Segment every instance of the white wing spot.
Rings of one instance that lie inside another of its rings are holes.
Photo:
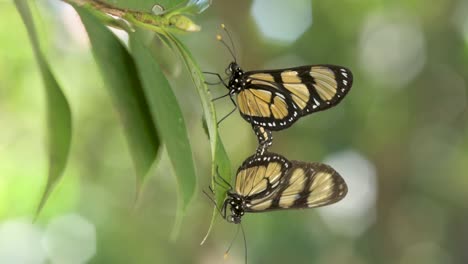
[[[275,93],[275,95],[283,99],[284,101],[285,98],[282,94],[278,93]]]

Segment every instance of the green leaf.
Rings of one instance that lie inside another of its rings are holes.
[[[47,109],[47,124],[48,152],[49,158],[48,177],[46,185],[35,215],[36,219],[47,200],[54,188],[61,178],[66,165],[70,149],[72,130],[71,110],[65,96],[51,71],[44,55],[41,50],[32,15],[27,1],[21,0],[14,0],[15,4],[27,29],[30,40],[32,44],[33,50],[39,65],[45,88]]]
[[[166,36],[173,44],[180,53],[194,83],[201,101],[204,115],[206,122],[211,145],[212,161],[212,175],[216,175],[219,171],[220,176],[230,183],[231,180],[231,167],[229,159],[219,136],[215,108],[211,100],[211,95],[204,81],[204,76],[202,72],[188,49],[174,36],[170,33],[166,33]],[[211,185],[215,187],[216,201],[217,205],[221,205],[224,201],[226,196],[226,190],[214,183],[213,178]],[[215,207],[210,225],[206,235],[201,244],[203,244],[211,230],[217,215],[217,208]]]
[[[178,207],[176,221],[173,231],[173,238],[177,237],[180,226],[187,207],[192,198],[196,188],[196,177],[191,148],[183,116],[180,107],[170,86],[150,48],[151,42],[153,35],[147,36],[144,31],[138,30],[130,35],[130,45],[132,53],[136,63],[153,118],[157,121],[157,129],[164,142],[170,159],[178,181],[179,191]]]
[[[140,193],[141,187],[157,155],[160,143],[155,125],[153,122],[149,107],[132,57],[120,41],[95,17],[86,10],[82,8],[76,7],[78,12],[89,36],[94,56],[103,77],[105,85],[112,97],[114,105],[119,113],[135,168],[137,179],[137,198]]]

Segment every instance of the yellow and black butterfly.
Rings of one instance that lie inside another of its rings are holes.
[[[237,63],[235,54],[218,34],[218,39],[224,44],[231,54],[234,60],[227,68],[228,82],[226,83],[219,74],[206,72],[217,76],[222,84],[230,90],[226,95],[219,97],[214,100],[229,96],[236,108],[223,118],[220,122],[238,108],[242,117],[252,125],[257,135],[262,134],[259,127],[273,131],[281,130],[289,127],[303,116],[333,107],[343,99],[349,91],[353,82],[353,76],[350,70],[345,67],[327,64],[302,66],[283,69],[269,70],[243,71]],[[226,28],[222,25],[229,37],[233,48],[232,40]],[[271,137],[263,140],[271,145]],[[237,105],[233,98],[236,94]]]
[[[237,95],[237,103],[241,116],[253,125],[260,126],[275,131],[284,129],[290,126],[301,117],[309,114],[327,109],[339,103],[345,96],[351,88],[353,79],[352,74],[347,68],[333,65],[312,65],[285,69],[244,72],[235,61],[228,66],[229,80],[227,86],[230,96]]]
[[[263,212],[275,210],[312,208],[328,205],[339,201],[344,198],[347,193],[347,185],[341,176],[331,167],[325,164],[315,162],[311,163],[300,161],[288,161],[285,157],[274,153],[266,152],[262,155],[253,155],[246,159],[237,171],[234,188],[229,184],[227,196],[220,210],[223,218],[230,222],[237,224],[241,222],[242,216],[247,212]],[[231,214],[228,215],[228,207]]]
[[[241,224],[241,220],[245,213],[265,212],[275,210],[300,209],[320,207],[338,202],[346,196],[348,188],[344,180],[332,167],[325,164],[316,162],[311,163],[300,161],[288,160],[279,154],[268,152],[261,154],[255,154],[247,158],[237,170],[234,187],[220,176],[214,178],[215,183],[227,189],[227,195],[221,207],[205,192],[208,197],[216,206],[222,217],[230,223],[240,224],[244,239],[245,253],[245,263],[247,263],[247,248],[244,230]],[[232,241],[225,254],[226,257],[232,245]],[[209,189],[214,193],[213,188]]]
[[[353,82],[353,76],[350,70],[345,67],[327,64],[302,66],[283,69],[269,70],[243,71],[237,63],[235,54],[218,34],[218,38],[227,48],[235,59],[229,65],[226,70],[229,80],[226,84],[219,74],[215,74],[229,90],[228,95],[232,98],[235,94],[241,116],[251,124],[259,126],[275,131],[281,130],[289,127],[301,117],[316,112],[325,110],[338,104],[350,90]],[[230,36],[228,31],[225,32]]]

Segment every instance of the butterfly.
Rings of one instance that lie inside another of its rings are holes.
[[[230,96],[236,95],[238,109],[242,117],[253,125],[261,126],[274,131],[281,130],[289,127],[301,117],[309,114],[327,109],[339,103],[349,91],[352,85],[352,72],[344,67],[332,65],[310,65],[284,69],[244,72],[236,62],[231,62],[228,68],[229,74],[229,81],[227,85]]]
[[[253,126],[255,133],[259,136],[260,127],[267,130],[276,131],[288,128],[300,118],[310,114],[328,109],[338,104],[347,94],[352,86],[353,76],[350,70],[345,67],[327,64],[309,65],[283,69],[269,70],[244,71],[237,63],[235,54],[223,40],[219,34],[218,39],[224,44],[231,54],[234,60],[229,65],[225,71],[228,77],[227,83],[219,74],[207,72],[218,76],[221,82],[229,90],[228,94],[214,99],[215,100],[228,96],[236,107],[219,122],[238,109],[242,117]],[[229,37],[233,48],[232,39],[226,28],[222,25]],[[272,138],[267,138],[264,142],[271,144]],[[267,145],[262,150],[266,151]]]
[[[297,209],[311,208],[323,206],[338,202],[346,196],[347,192],[347,186],[344,180],[338,173],[338,172],[328,165],[316,162],[311,163],[302,161],[288,160],[277,153],[266,152],[262,155],[254,155],[247,158],[239,168],[236,174],[235,184],[233,188],[229,183],[224,182],[229,185],[226,198],[219,209],[223,218],[229,222],[239,224],[245,213],[264,212],[276,210]]]

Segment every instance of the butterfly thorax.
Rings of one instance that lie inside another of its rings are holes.
[[[241,219],[244,214],[245,203],[245,199],[237,194],[235,193],[228,193],[228,197],[225,201],[223,205],[223,213],[224,213],[223,217],[229,222],[236,223],[234,224],[239,224],[241,221]],[[226,215],[227,205],[228,207],[229,205],[231,214],[230,215]]]
[[[227,89],[228,88],[231,92],[232,93],[237,93],[241,91],[244,87],[246,83],[244,76],[244,71],[240,68],[236,62],[231,62],[227,70],[229,71],[230,77],[228,85]]]

